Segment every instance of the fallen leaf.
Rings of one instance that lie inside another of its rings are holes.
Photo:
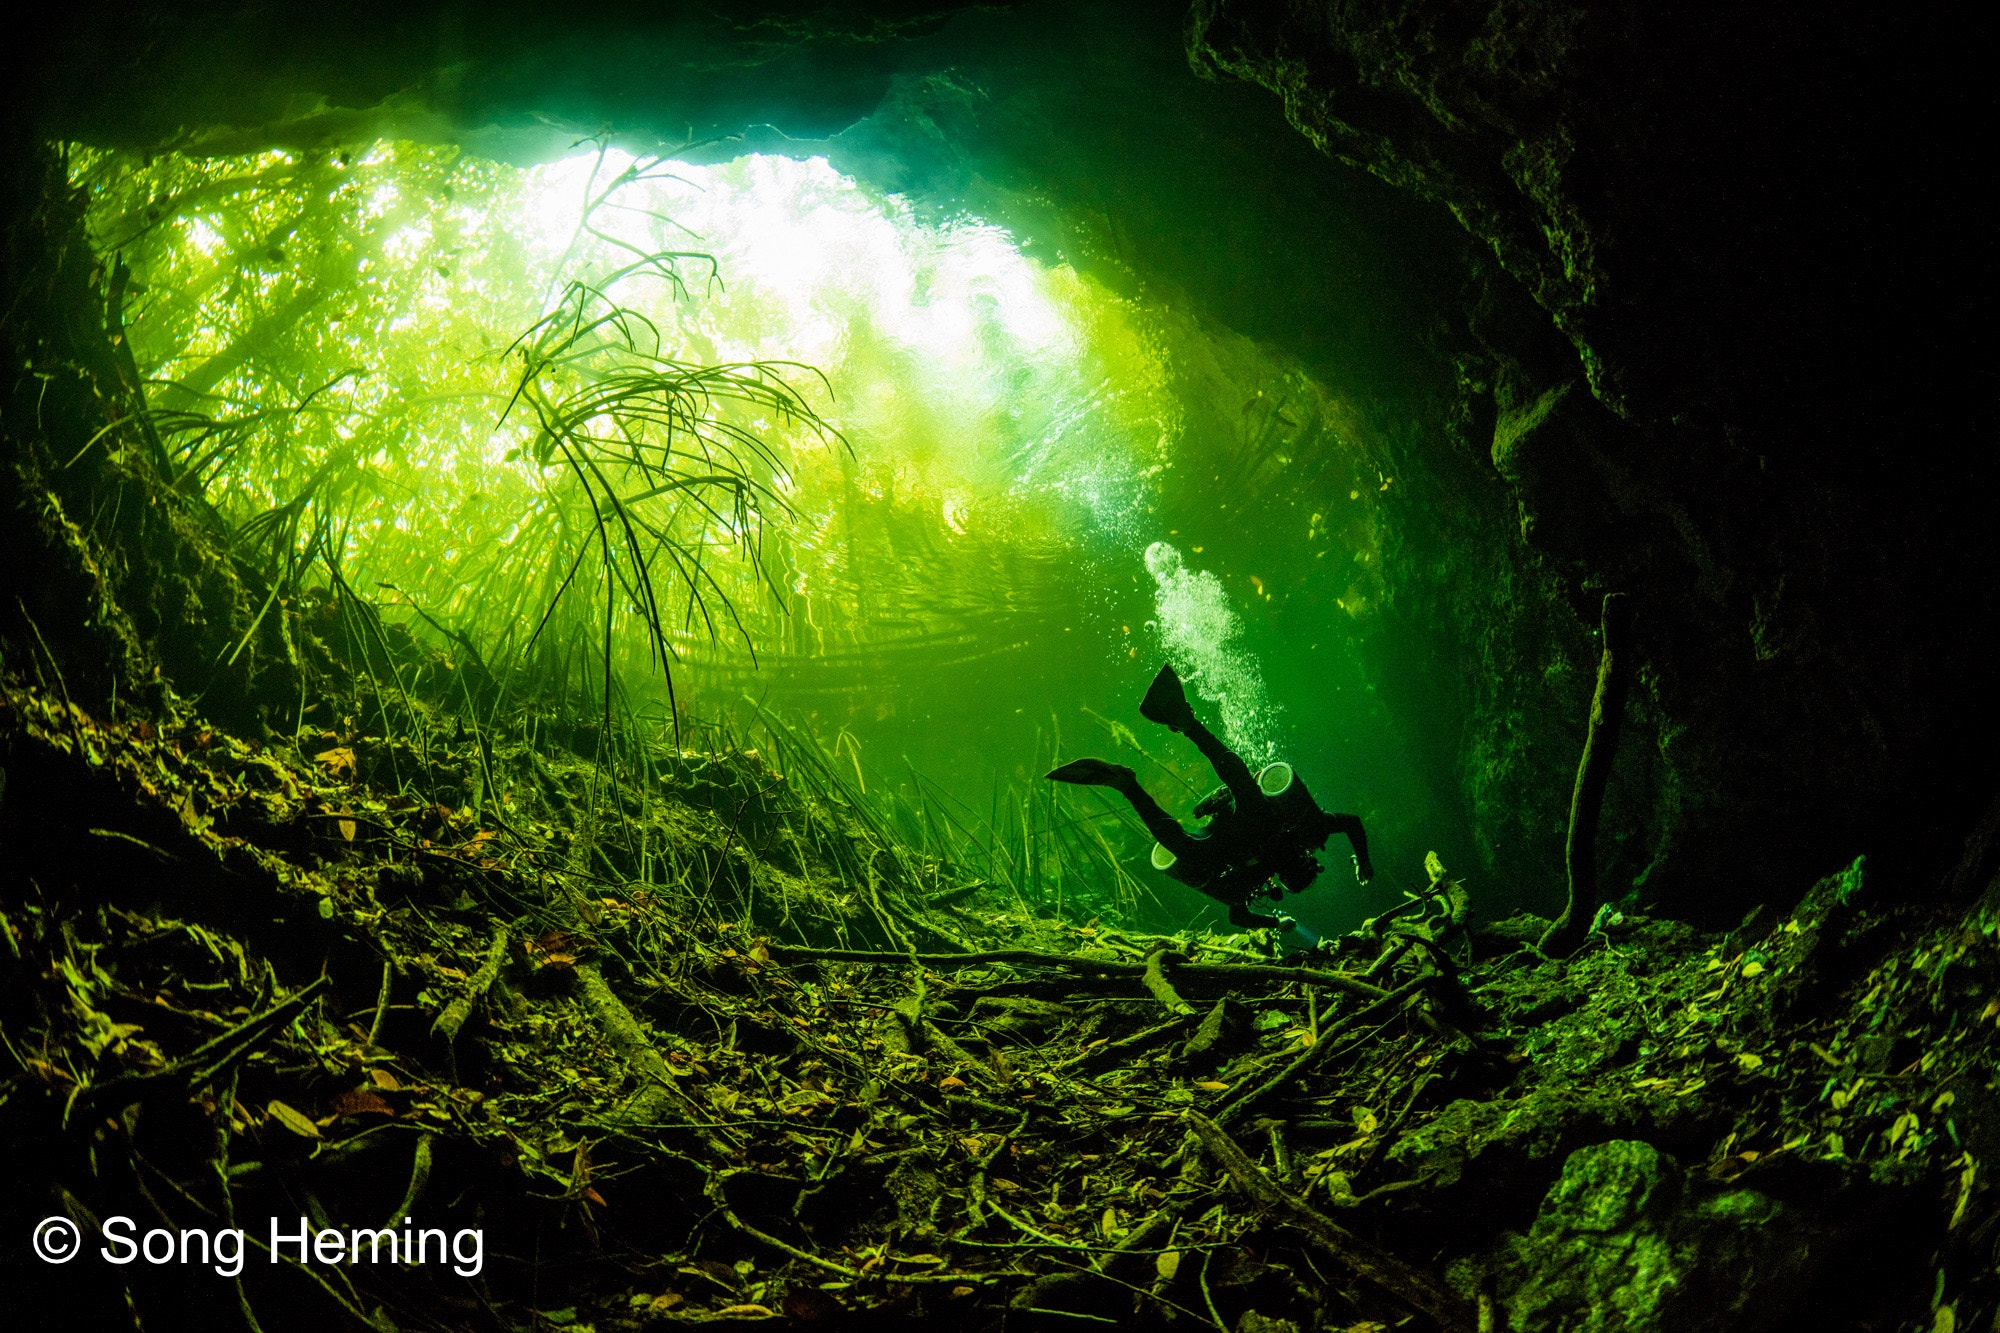
[[[941,1089],[960,1088],[967,1086],[965,1082],[955,1076],[947,1076],[941,1080],[939,1085]]]
[[[1956,1228],[1963,1219],[1977,1178],[1978,1162],[1969,1151],[1960,1157],[1961,1170],[1957,1203],[1949,1227]]]
[[[950,1290],[950,1295],[955,1298],[961,1298],[973,1294],[976,1289],[971,1286],[962,1284],[953,1286]]]
[[[648,1307],[649,1312],[656,1314],[663,1314],[673,1309],[683,1303],[683,1297],[676,1293],[667,1292],[654,1297]]]
[[[1761,962],[1752,960],[1745,963],[1741,969],[1741,975],[1746,978],[1754,977],[1761,974],[1765,969],[1765,965]]]
[[[1227,1090],[1231,1085],[1223,1082],[1211,1080],[1202,1080],[1195,1083],[1195,1087],[1210,1091],[1220,1091]]]
[[[1363,1107],[1356,1107],[1353,1112],[1353,1121],[1357,1132],[1365,1136],[1373,1133],[1378,1126],[1379,1122],[1375,1113],[1370,1109]]]
[[[355,821],[351,819],[340,819],[337,824],[338,829],[344,841],[353,842],[357,835],[357,826]]]
[[[724,1307],[716,1312],[719,1317],[752,1317],[775,1318],[776,1312],[761,1304],[744,1303]]]
[[[698,1260],[691,1268],[684,1268],[679,1271],[708,1277],[727,1287],[733,1287],[738,1277],[735,1269],[730,1265],[714,1259]]]
[[[1156,1273],[1160,1278],[1170,1281],[1176,1277],[1181,1259],[1180,1251],[1168,1250],[1156,1256]]]
[[[1763,1066],[1764,1062],[1761,1056],[1750,1052],[1743,1052],[1735,1055],[1735,1061],[1741,1071],[1746,1073],[1755,1071]]]
[[[314,758],[316,762],[326,767],[329,772],[337,776],[343,774],[350,778],[355,775],[357,765],[355,752],[349,747],[342,746],[328,749],[315,754]]]
[[[561,930],[551,930],[524,942],[524,948],[531,955],[550,952],[567,951],[573,942],[569,933]]]
[[[369,1114],[395,1115],[393,1108],[374,1091],[364,1089],[343,1092],[334,1098],[333,1105],[336,1116],[354,1116]]]
[[[829,1321],[838,1317],[842,1311],[838,1301],[828,1293],[813,1287],[796,1287],[786,1293],[781,1302],[782,1312],[791,1320],[803,1322]]]
[[[322,1137],[318,1126],[310,1119],[281,1101],[274,1099],[267,1104],[266,1112],[293,1133],[303,1137],[316,1139]]]
[[[392,1073],[387,1070],[379,1068],[369,1070],[369,1077],[377,1088],[384,1091],[398,1091],[402,1086]]]

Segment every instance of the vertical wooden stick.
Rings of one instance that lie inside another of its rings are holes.
[[[1585,744],[1573,790],[1565,854],[1569,896],[1564,912],[1541,937],[1540,948],[1551,955],[1566,955],[1583,943],[1600,901],[1595,846],[1601,808],[1617,744],[1630,674],[1631,607],[1625,594],[1611,593],[1602,602],[1602,651]]]

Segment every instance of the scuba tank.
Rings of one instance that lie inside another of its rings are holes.
[[[1268,803],[1263,811],[1235,811],[1236,816],[1265,824],[1260,840],[1273,847],[1304,847],[1306,861],[1310,861],[1310,849],[1319,845],[1327,835],[1322,831],[1326,817],[1290,763],[1276,760],[1255,773],[1256,785]],[[1196,816],[1212,816],[1233,805],[1226,787],[1215,790],[1195,807]],[[1179,858],[1162,844],[1154,842],[1149,859],[1153,869],[1166,873],[1179,863]],[[1309,885],[1312,877],[1304,873],[1305,862],[1281,854],[1276,861],[1292,860],[1287,886],[1297,893]],[[1276,899],[1282,891],[1269,894]]]

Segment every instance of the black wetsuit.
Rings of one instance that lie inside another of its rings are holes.
[[[1261,896],[1279,900],[1286,891],[1303,892],[1321,871],[1312,853],[1336,832],[1348,837],[1362,881],[1372,877],[1365,832],[1358,816],[1322,811],[1295,773],[1289,786],[1276,796],[1266,796],[1246,763],[1195,717],[1170,666],[1161,668],[1141,713],[1191,739],[1225,785],[1198,804],[1194,813],[1208,818],[1201,832],[1191,833],[1140,786],[1132,769],[1100,760],[1076,760],[1047,775],[1055,780],[1110,787],[1124,795],[1153,837],[1177,859],[1164,873],[1228,905],[1232,925],[1277,926],[1278,919],[1250,911],[1248,903]]]

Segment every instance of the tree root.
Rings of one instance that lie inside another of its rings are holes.
[[[1600,900],[1595,847],[1600,813],[1619,736],[1631,670],[1630,636],[1631,612],[1627,597],[1615,592],[1603,598],[1601,617],[1602,651],[1585,744],[1573,790],[1565,852],[1569,892],[1564,911],[1543,935],[1539,946],[1546,955],[1560,957],[1573,953],[1586,937]]]
[[[1142,980],[1148,991],[1174,1015],[1191,1016],[1195,1011],[1175,990],[1166,973],[1167,965],[1185,962],[1182,955],[1163,948],[1150,953],[1145,963]]]
[[[1331,1036],[1357,1026],[1382,1009],[1392,1008],[1424,988],[1431,978],[1419,978],[1392,992],[1385,992],[1380,999],[1358,1011],[1337,1028],[1321,1034],[1315,1043],[1290,1061],[1277,1073],[1220,1108],[1214,1118],[1216,1123],[1226,1126],[1237,1121],[1291,1081],[1305,1074],[1326,1058],[1334,1048]]]
[[[1459,1333],[1473,1333],[1476,1318],[1463,1301],[1431,1277],[1344,1228],[1278,1187],[1250,1160],[1219,1125],[1200,1113],[1189,1111],[1186,1118],[1208,1154],[1261,1208],[1279,1215],[1306,1234],[1347,1275],[1378,1287],[1412,1310],[1430,1318],[1439,1328]]]
[[[454,1040],[471,1012],[473,1006],[492,986],[504,961],[509,934],[507,927],[503,924],[496,931],[483,964],[470,980],[465,991],[453,1000],[440,1014],[432,1029],[442,1033],[448,1041]],[[389,984],[385,966],[384,992]],[[377,1012],[379,1027],[380,1005]]]
[[[773,944],[768,945],[769,954],[776,961],[793,962],[816,960],[877,964],[890,966],[915,964],[938,969],[1001,963],[1041,966],[1090,973],[1143,977],[1151,964],[1022,949],[1005,949],[953,954],[903,953]],[[1260,981],[1284,983],[1301,982],[1329,986],[1375,1001],[1386,993],[1379,987],[1349,973],[1273,964],[1205,964],[1188,962],[1175,967],[1179,975],[1229,983]]]

